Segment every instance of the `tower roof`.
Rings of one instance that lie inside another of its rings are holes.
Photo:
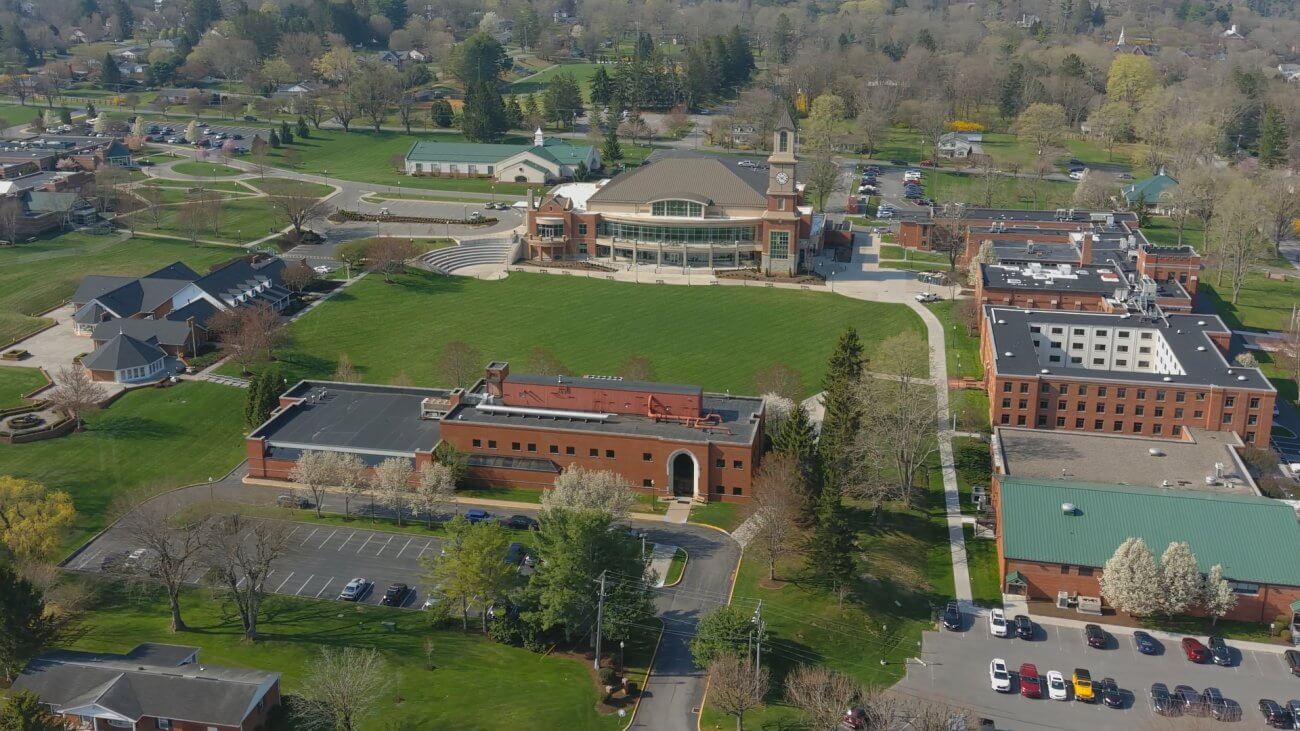
[[[776,122],[775,128],[780,129],[784,128],[795,129],[796,126],[789,112],[788,108],[783,105],[781,113]]]

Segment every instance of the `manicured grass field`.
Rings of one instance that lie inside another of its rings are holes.
[[[589,82],[599,65],[592,63],[557,64],[523,80],[517,81],[510,85],[502,94],[532,94],[544,91],[550,80],[561,73],[567,73],[574,77],[583,91],[585,97],[589,98]]]
[[[1168,246],[1178,245],[1179,241],[1177,226],[1175,222],[1168,218],[1160,217],[1152,217],[1148,225],[1141,229],[1148,240],[1154,244]],[[1200,221],[1194,218],[1189,218],[1184,227],[1182,239],[1182,244],[1192,246],[1198,251],[1204,252],[1204,230]]]
[[[925,181],[926,194],[937,202],[964,202],[972,205],[1013,208],[1048,209],[1069,207],[1075,184],[1071,182],[1044,180],[1037,183],[1031,179],[999,176],[987,184],[983,177],[952,172],[931,170],[926,172]],[[1034,187],[1038,187],[1038,200],[1035,206]]]
[[[622,728],[627,720],[597,713],[598,691],[587,668],[577,658],[540,654],[500,644],[475,633],[463,633],[456,629],[430,630],[422,613],[381,607],[275,596],[268,597],[261,625],[262,638],[251,644],[243,640],[238,618],[226,604],[202,590],[186,590],[181,607],[191,631],[170,635],[166,600],[155,594],[140,595],[103,586],[103,596],[78,625],[84,631],[71,646],[83,650],[125,652],[141,642],[173,642],[200,647],[203,662],[215,665],[254,668],[282,672],[282,690],[288,694],[297,693],[323,648],[370,647],[382,652],[392,682],[359,726],[365,731],[392,728],[415,721],[426,728],[475,730],[532,728],[604,731]],[[640,642],[628,645],[628,665],[647,664],[651,644]],[[432,670],[425,668],[425,641],[432,642]]]
[[[964,526],[968,568],[970,575],[973,601],[976,605],[987,607],[1002,607],[1002,596],[998,569],[996,544],[993,539],[975,539],[973,526]]]
[[[987,394],[984,390],[961,389],[949,391],[949,409],[951,414],[956,414],[958,429],[973,431],[991,432],[991,427],[989,417],[989,403]]]
[[[175,164],[172,169],[179,174],[201,177],[228,177],[246,174],[245,171],[229,166],[217,163],[188,161]]]
[[[248,184],[270,195],[275,196],[290,194],[298,195],[304,193],[318,197],[323,197],[333,192],[334,188],[327,185],[310,182],[271,177],[248,179]]]
[[[956,312],[959,304],[957,300],[944,300],[926,305],[944,325],[945,351],[949,377],[964,377],[979,378],[983,376],[983,368],[979,355],[980,340],[978,332],[971,334],[965,325],[957,321]]]
[[[548,348],[571,373],[617,374],[629,356],[648,357],[659,380],[696,384],[714,392],[753,393],[755,372],[780,361],[802,373],[806,394],[816,391],[837,336],[849,325],[857,328],[870,356],[885,337],[906,329],[921,333],[920,319],[903,306],[854,300],[821,293],[754,288],[651,286],[583,278],[514,273],[506,280],[491,282],[414,271],[386,285],[380,276],[369,276],[292,325],[293,344],[278,356],[289,377],[326,377],[334,373],[340,353],[347,353],[364,381],[384,383],[403,370],[416,384],[446,384],[437,367],[444,344],[459,339],[476,347],[485,359],[509,360],[516,369],[527,371],[530,352],[537,347]]]
[[[938,252],[918,251],[894,244],[885,244],[880,247],[880,259],[885,260],[903,260],[936,264],[940,264],[946,269],[950,263],[946,254]]]
[[[6,365],[0,367],[0,410],[24,405],[28,403],[23,396],[44,385],[46,380],[39,370],[34,368],[15,367]]]
[[[127,394],[105,410],[88,414],[86,431],[57,439],[17,445],[0,444],[0,473],[38,481],[50,488],[69,492],[79,513],[76,525],[67,545],[76,545],[109,522],[109,509],[118,496],[138,491],[154,493],[178,486],[220,478],[241,461],[244,451],[242,442],[244,392],[235,388],[200,382],[189,382],[167,389],[149,388]]]
[[[252,189],[237,181],[224,181],[220,180],[187,182],[163,179],[153,179],[141,184],[141,187],[148,187],[166,190],[177,190],[186,191],[199,189],[243,193],[252,193]]]
[[[242,197],[223,200],[218,226],[204,225],[198,234],[197,239],[221,242],[240,243],[260,238],[281,228],[284,224],[278,220],[268,204],[267,199],[262,197]],[[182,224],[182,206],[169,206],[162,209],[159,221],[156,225],[151,214],[144,212],[135,213],[121,220],[129,223],[132,230],[164,234],[188,239],[189,233]]]
[[[858,565],[860,577],[840,609],[833,593],[806,577],[800,561],[778,564],[778,585],[767,582],[767,565],[752,552],[743,557],[731,604],[748,611],[760,600],[771,639],[764,649],[765,662],[772,671],[774,691],[769,705],[746,715],[746,727],[759,729],[802,728],[796,710],[780,702],[782,680],[792,667],[799,663],[822,664],[850,674],[865,684],[890,685],[904,675],[906,658],[915,656],[922,631],[932,626],[930,609],[952,596],[953,582],[943,511],[941,482],[936,473],[919,509],[908,510],[899,505],[887,505],[881,520],[877,523],[867,505],[853,504],[849,513],[862,551]],[[736,722],[710,705],[702,715],[701,728],[710,731],[732,731]]]
[[[36,330],[48,321],[36,316],[57,306],[71,296],[86,274],[141,275],[179,259],[201,273],[212,264],[233,258],[240,253],[230,249],[144,239],[124,239],[120,236],[99,236],[74,232],[0,250],[0,345]]]
[[[1249,274],[1241,291],[1236,305],[1231,304],[1231,288],[1225,276],[1222,287],[1214,287],[1216,272],[1208,268],[1201,273],[1198,297],[1208,302],[1230,327],[1254,329],[1285,330],[1289,324],[1293,306],[1300,302],[1300,279],[1293,278],[1289,280],[1271,279],[1256,273]]]
[[[33,122],[38,114],[42,114],[46,108],[43,104],[39,107],[32,104],[22,105],[5,103],[0,105],[0,119],[7,121],[6,127]]]
[[[690,522],[714,526],[729,532],[741,523],[740,504],[715,501],[692,506],[689,520]]]

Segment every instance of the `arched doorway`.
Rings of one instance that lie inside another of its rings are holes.
[[[675,454],[670,461],[671,485],[671,493],[673,497],[682,497],[691,498],[695,497],[698,474],[694,457],[688,452],[682,451]]]

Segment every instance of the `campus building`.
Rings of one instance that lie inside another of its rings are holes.
[[[546,489],[568,465],[617,472],[645,494],[705,501],[744,501],[749,499],[753,474],[761,455],[764,412],[761,398],[707,393],[698,386],[626,380],[618,377],[515,374],[504,361],[487,365],[484,377],[467,389],[441,389],[310,381],[299,382],[281,396],[279,410],[247,437],[248,475],[253,478],[286,480],[299,456],[308,449],[352,453],[372,466],[390,457],[410,458],[417,471],[431,460],[438,445],[444,442],[468,456],[468,481],[478,485]]]
[[[540,262],[589,259],[607,262],[631,262],[661,266],[711,268],[759,268],[768,273],[791,274],[803,270],[806,260],[820,250],[826,222],[804,202],[804,186],[796,181],[795,127],[787,112],[776,123],[772,152],[765,163],[678,151],[658,151],[642,165],[603,182],[564,184],[528,204],[525,241],[528,259]]]
[[[576,145],[559,138],[547,138],[537,129],[531,144],[491,144],[421,141],[414,144],[405,156],[404,167],[407,175],[453,177],[488,177],[500,182],[533,183],[542,184],[574,179],[583,173],[600,169],[602,165],[598,150],[590,145]]]
[[[981,330],[981,357],[985,370],[992,425],[1179,438],[1187,428],[1233,431],[1249,446],[1267,447],[1277,391],[1259,369],[1232,365],[1228,359],[1232,335],[1228,327],[1215,315],[1102,313],[985,306]]]
[[[1300,566],[1293,558],[1300,550],[1300,524],[1290,504],[1261,496],[1239,454],[1244,442],[1233,432],[1186,429],[1178,440],[998,427],[993,440],[994,471],[990,494],[995,513],[999,573],[1003,590],[1033,600],[1080,604],[1079,597],[1101,599],[1099,580],[1106,562],[1124,540],[1140,536],[1157,557],[1173,541],[1187,541],[1194,552],[1203,573],[1220,564],[1239,602],[1226,618],[1267,623],[1280,615],[1291,617],[1300,609]]]

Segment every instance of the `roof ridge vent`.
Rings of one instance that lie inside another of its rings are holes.
[[[1064,515],[1071,516],[1077,515],[1078,509],[1074,503],[1068,502],[1061,503],[1061,510]]]

